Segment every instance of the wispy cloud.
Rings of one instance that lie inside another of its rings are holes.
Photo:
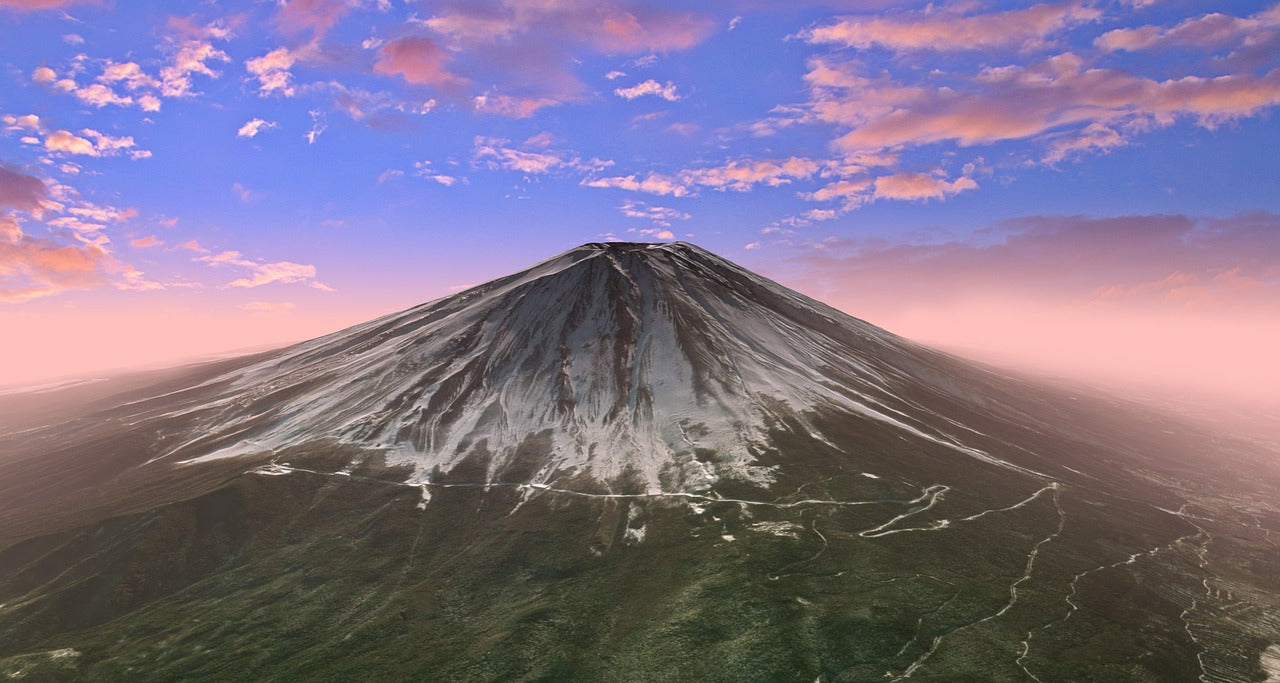
[[[808,29],[800,34],[808,42],[866,49],[876,46],[898,51],[928,50],[941,52],[989,50],[995,48],[1042,48],[1047,40],[1069,28],[1100,19],[1103,12],[1091,3],[1076,1],[1061,3],[1047,3],[1010,11],[966,15],[946,8],[936,10],[892,15],[870,15],[846,17],[832,23]]]
[[[461,177],[442,173],[433,168],[432,164],[428,161],[419,161],[414,163],[414,175],[431,181],[446,187],[451,187],[460,181],[466,183],[466,179]]]
[[[147,248],[164,245],[164,241],[158,238],[154,235],[148,235],[143,237],[134,239],[130,241],[130,246],[137,248]]]
[[[0,11],[4,9],[21,12],[25,12],[55,9],[70,6],[76,4],[83,4],[93,0],[0,0]]]
[[[472,160],[475,165],[489,169],[515,171],[532,175],[541,175],[568,171],[581,172],[596,172],[613,165],[612,161],[593,158],[584,158],[573,153],[550,150],[539,144],[525,145],[535,149],[523,149],[511,145],[509,140],[494,138],[478,137],[474,139]]]
[[[815,58],[806,77],[815,95],[808,107],[815,119],[849,129],[834,142],[840,148],[852,151],[873,151],[948,142],[969,146],[1033,137],[1076,125],[1078,131],[1096,124],[1135,132],[1170,125],[1182,117],[1209,128],[1280,104],[1280,70],[1260,76],[1187,77],[1159,82],[1114,69],[1087,68],[1080,57],[1066,53],[1026,66],[990,67],[947,88],[904,85],[883,77],[864,77],[856,65]]]
[[[236,288],[254,288],[270,284],[286,284],[299,283],[324,291],[333,291],[332,288],[316,279],[316,266],[287,261],[266,262],[247,259],[239,251],[224,251],[214,254],[198,257],[194,260],[216,267],[231,267],[245,269],[249,272],[246,276],[231,281],[225,286]]]
[[[1247,40],[1256,43],[1267,42],[1280,27],[1280,5],[1275,5],[1250,17],[1238,17],[1215,12],[1189,18],[1171,27],[1164,27],[1152,25],[1114,29],[1099,36],[1094,42],[1098,48],[1109,51],[1136,51],[1177,47],[1189,47],[1207,49],[1226,47],[1238,47]]]
[[[327,128],[327,118],[322,110],[310,110],[309,114],[312,120],[312,127],[304,136],[309,144],[314,144]]]
[[[695,194],[699,188],[745,192],[759,185],[777,187],[818,175],[826,166],[825,162],[799,157],[791,157],[783,159],[735,159],[718,166],[685,169],[669,175],[654,173],[641,177],[635,175],[592,178],[583,181],[583,186],[601,188],[617,188],[654,194],[681,197]]]
[[[658,225],[665,227],[670,227],[672,221],[679,220],[686,220],[692,217],[688,213],[667,207],[652,205],[636,200],[629,200],[622,203],[618,208],[625,217],[649,220]]]

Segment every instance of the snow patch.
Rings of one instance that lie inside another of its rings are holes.
[[[250,473],[271,476],[277,476],[289,474],[294,470],[286,464],[274,463],[251,470]]]
[[[1274,644],[1265,649],[1261,654],[1260,661],[1261,666],[1268,675],[1264,683],[1280,683],[1280,644]]]
[[[777,536],[793,538],[798,539],[800,532],[804,529],[799,525],[791,522],[771,521],[762,521],[750,525],[749,528],[755,531],[771,534]]]

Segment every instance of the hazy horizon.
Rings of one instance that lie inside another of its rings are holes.
[[[345,0],[268,3],[106,3],[69,0],[0,0],[6,75],[0,82],[0,321],[0,387],[151,366],[310,339],[501,276],[586,241],[685,239],[892,332],[989,363],[1119,389],[1145,386],[1178,402],[1225,400],[1270,411],[1280,400],[1280,229],[1279,161],[1280,3],[1244,1],[1218,13],[1170,2],[803,3],[783,8],[742,0],[692,7],[667,2],[427,3]]]

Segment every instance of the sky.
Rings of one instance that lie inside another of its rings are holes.
[[[1061,376],[1280,406],[1280,124],[1280,4],[1272,1],[1074,0],[1047,3],[721,0],[693,3],[610,0],[269,0],[224,1],[0,0],[0,385],[31,383],[259,348],[305,339],[453,293],[588,241],[690,241],[893,332],[990,362]]]

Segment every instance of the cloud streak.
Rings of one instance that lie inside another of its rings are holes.
[[[719,166],[686,169],[671,175],[651,173],[642,178],[635,175],[591,178],[583,181],[584,186],[598,188],[612,188],[679,197],[695,195],[699,188],[745,192],[759,186],[778,187],[815,176],[828,167],[826,162],[800,157],[791,157],[780,159],[742,159],[730,160]]]
[[[1041,4],[1010,11],[965,16],[949,10],[910,13],[895,15],[873,15],[846,17],[835,22],[803,31],[799,36],[812,44],[832,44],[861,49],[880,47],[895,51],[972,51],[1011,48],[1028,50],[1043,47],[1051,37],[1073,27],[1102,18],[1102,12],[1091,4],[1082,2]]]
[[[226,286],[233,288],[254,288],[270,284],[288,284],[299,283],[323,291],[334,291],[331,287],[316,279],[317,269],[312,265],[286,261],[264,262],[247,259],[239,251],[224,251],[219,253],[196,257],[195,261],[205,263],[215,267],[231,267],[244,269],[248,271],[247,275],[228,282]]]
[[[991,67],[946,89],[901,84],[886,78],[868,78],[854,65],[815,58],[806,77],[815,93],[808,109],[817,120],[847,129],[833,144],[848,151],[872,151],[904,148],[947,142],[971,146],[1033,137],[1064,128],[1082,130],[1094,124],[1137,132],[1187,119],[1209,128],[1280,105],[1280,68],[1258,76],[1249,74],[1213,77],[1189,76],[1161,81],[1136,76],[1120,70],[1087,67],[1079,56],[1067,52],[1027,66]]]
[[[540,149],[522,149],[511,146],[509,141],[496,138],[477,137],[474,141],[472,161],[475,165],[493,170],[515,171],[531,175],[543,175],[568,171],[584,173],[597,172],[614,165],[612,161],[593,158],[585,159],[575,154],[551,150],[539,145],[530,145]]]
[[[1238,46],[1246,42],[1263,42],[1280,27],[1280,5],[1275,5],[1248,18],[1238,17],[1215,12],[1187,19],[1169,28],[1151,25],[1111,30],[1096,38],[1093,44],[1104,51],[1138,51],[1179,47],[1189,47],[1207,49]]]

